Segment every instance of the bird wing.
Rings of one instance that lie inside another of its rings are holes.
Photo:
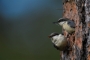
[[[75,28],[75,23],[73,21],[69,20],[68,23],[70,26],[70,27]]]

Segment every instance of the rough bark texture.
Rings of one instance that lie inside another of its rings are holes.
[[[63,3],[64,10],[63,15],[63,17],[68,18],[69,18],[69,19],[74,21],[76,25],[75,29],[75,33],[71,35],[69,34],[68,38],[67,39],[70,44],[71,50],[63,51],[63,53],[61,57],[62,60],[90,60],[90,0],[64,0]],[[65,36],[67,36],[67,33],[64,31]]]

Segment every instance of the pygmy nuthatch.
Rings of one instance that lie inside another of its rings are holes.
[[[51,41],[56,49],[61,51],[65,50],[66,47],[68,43],[66,39],[63,34],[59,34],[54,32],[55,33],[51,33],[49,36],[50,39],[51,37]]]
[[[63,27],[64,31],[65,30],[69,33],[73,33],[75,30],[75,23],[73,21],[66,18],[60,18],[57,22],[53,22],[54,24],[58,24]]]

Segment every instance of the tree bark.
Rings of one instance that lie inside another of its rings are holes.
[[[76,25],[75,29],[75,33],[71,35],[69,33],[69,35],[67,39],[70,44],[71,50],[63,51],[62,56],[61,54],[61,59],[64,60],[90,60],[90,0],[64,0],[63,3],[64,10],[63,13],[63,17],[68,18],[69,18],[69,19],[74,21]],[[64,30],[64,35],[67,36],[67,34]]]

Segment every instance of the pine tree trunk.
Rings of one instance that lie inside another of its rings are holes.
[[[90,0],[64,0],[63,3],[64,10],[63,13],[63,17],[68,18],[69,18],[69,19],[74,21],[76,25],[75,29],[75,33],[69,36],[68,37],[67,39],[70,44],[71,50],[68,50],[62,53],[61,59],[64,60],[90,60]],[[66,31],[65,33],[64,31],[65,37],[67,35]]]

